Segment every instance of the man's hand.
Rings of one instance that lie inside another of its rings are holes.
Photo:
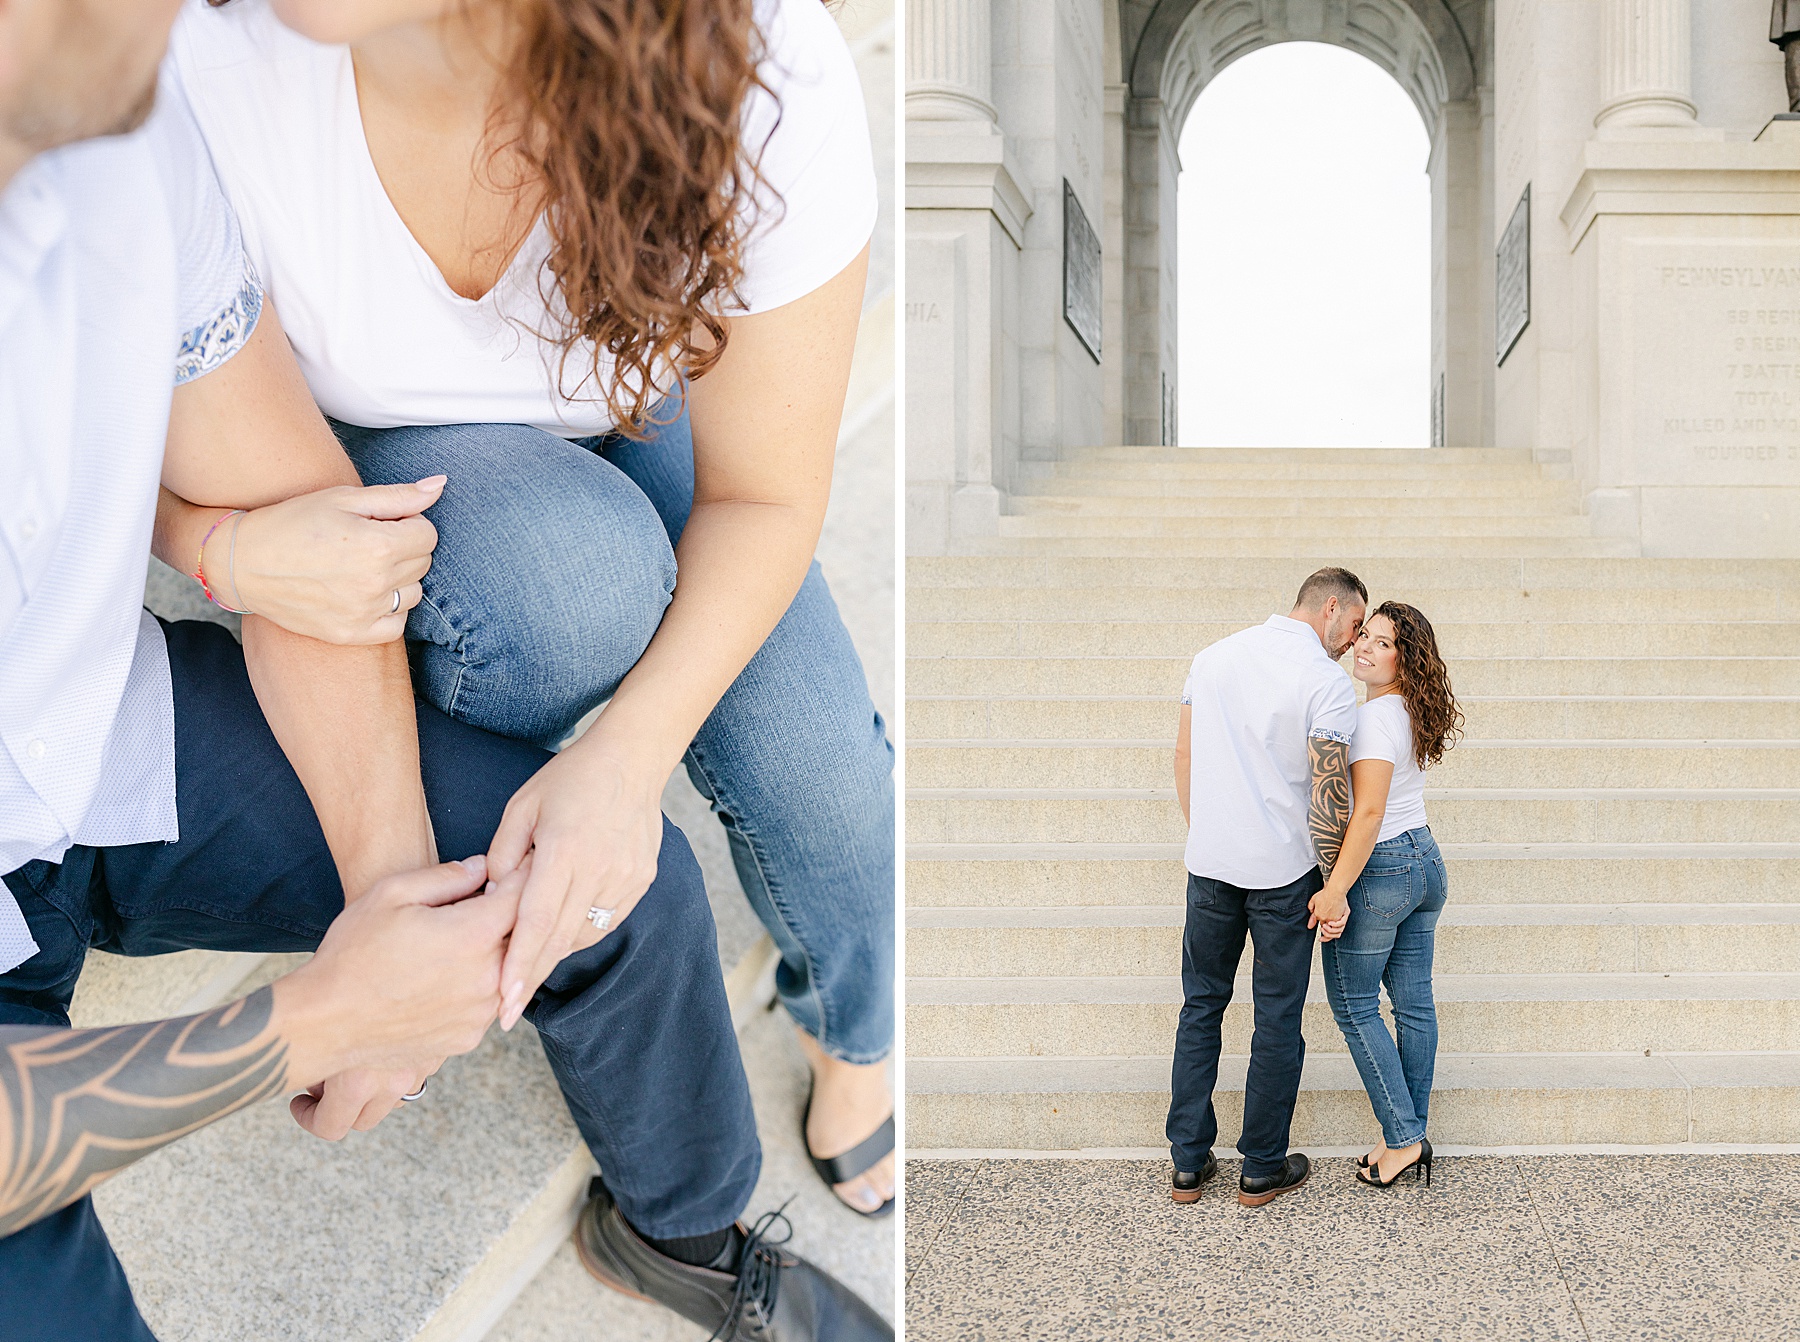
[[[335,919],[313,960],[276,985],[278,1008],[291,1020],[289,1080],[308,1091],[294,1100],[290,1110],[304,1128],[330,1141],[374,1126],[448,1057],[476,1048],[500,1007],[500,963],[526,872],[489,884],[485,859],[480,856],[387,878],[379,882]]]
[[[437,540],[436,528],[420,514],[439,500],[446,477],[434,476],[413,484],[324,488],[255,509],[212,532],[205,549],[205,572],[216,594],[296,634],[341,646],[379,643],[401,638],[409,612],[421,599],[420,581],[429,569]]]

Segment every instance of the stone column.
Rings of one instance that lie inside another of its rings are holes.
[[[1601,79],[1602,105],[1594,124],[1604,130],[1643,128],[1693,128],[1697,125],[1691,85],[1691,0],[1603,0],[1601,19]]]
[[[991,24],[988,0],[906,0],[906,115],[909,120],[994,121],[998,118],[991,100]]]

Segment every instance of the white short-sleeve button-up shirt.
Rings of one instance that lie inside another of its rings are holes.
[[[1350,677],[1329,657],[1309,624],[1276,614],[1263,625],[1242,631],[1207,647],[1194,658],[1180,702],[1191,705],[1190,827],[1185,856],[1188,871],[1246,889],[1275,889],[1296,881],[1317,861],[1308,824],[1311,775],[1309,737],[1349,743],[1356,729],[1356,694]]]
[[[261,293],[191,114],[165,83],[156,111],[142,131],[75,144],[31,160],[0,194],[0,873],[39,859],[59,861],[73,844],[106,846],[177,838],[172,695],[165,643],[142,601],[172,388],[225,362],[246,340],[260,311]],[[14,898],[0,886],[0,973],[37,952]]]

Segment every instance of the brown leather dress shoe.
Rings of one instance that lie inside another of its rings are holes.
[[[694,1266],[666,1256],[644,1241],[626,1222],[600,1178],[594,1179],[573,1236],[579,1259],[590,1274],[608,1286],[635,1297],[659,1303],[712,1332],[710,1342],[893,1342],[893,1328],[845,1285],[783,1248],[785,1240],[771,1241],[768,1233],[788,1223],[779,1212],[768,1213],[747,1231],[739,1224],[742,1240],[735,1265]]]

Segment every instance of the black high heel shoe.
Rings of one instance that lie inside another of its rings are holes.
[[[1358,1182],[1374,1188],[1390,1188],[1408,1171],[1413,1171],[1416,1183],[1422,1175],[1425,1186],[1430,1187],[1433,1152],[1428,1138],[1421,1138],[1421,1149],[1419,1155],[1388,1179],[1384,1180],[1380,1177],[1378,1168],[1364,1164],[1355,1177]]]

